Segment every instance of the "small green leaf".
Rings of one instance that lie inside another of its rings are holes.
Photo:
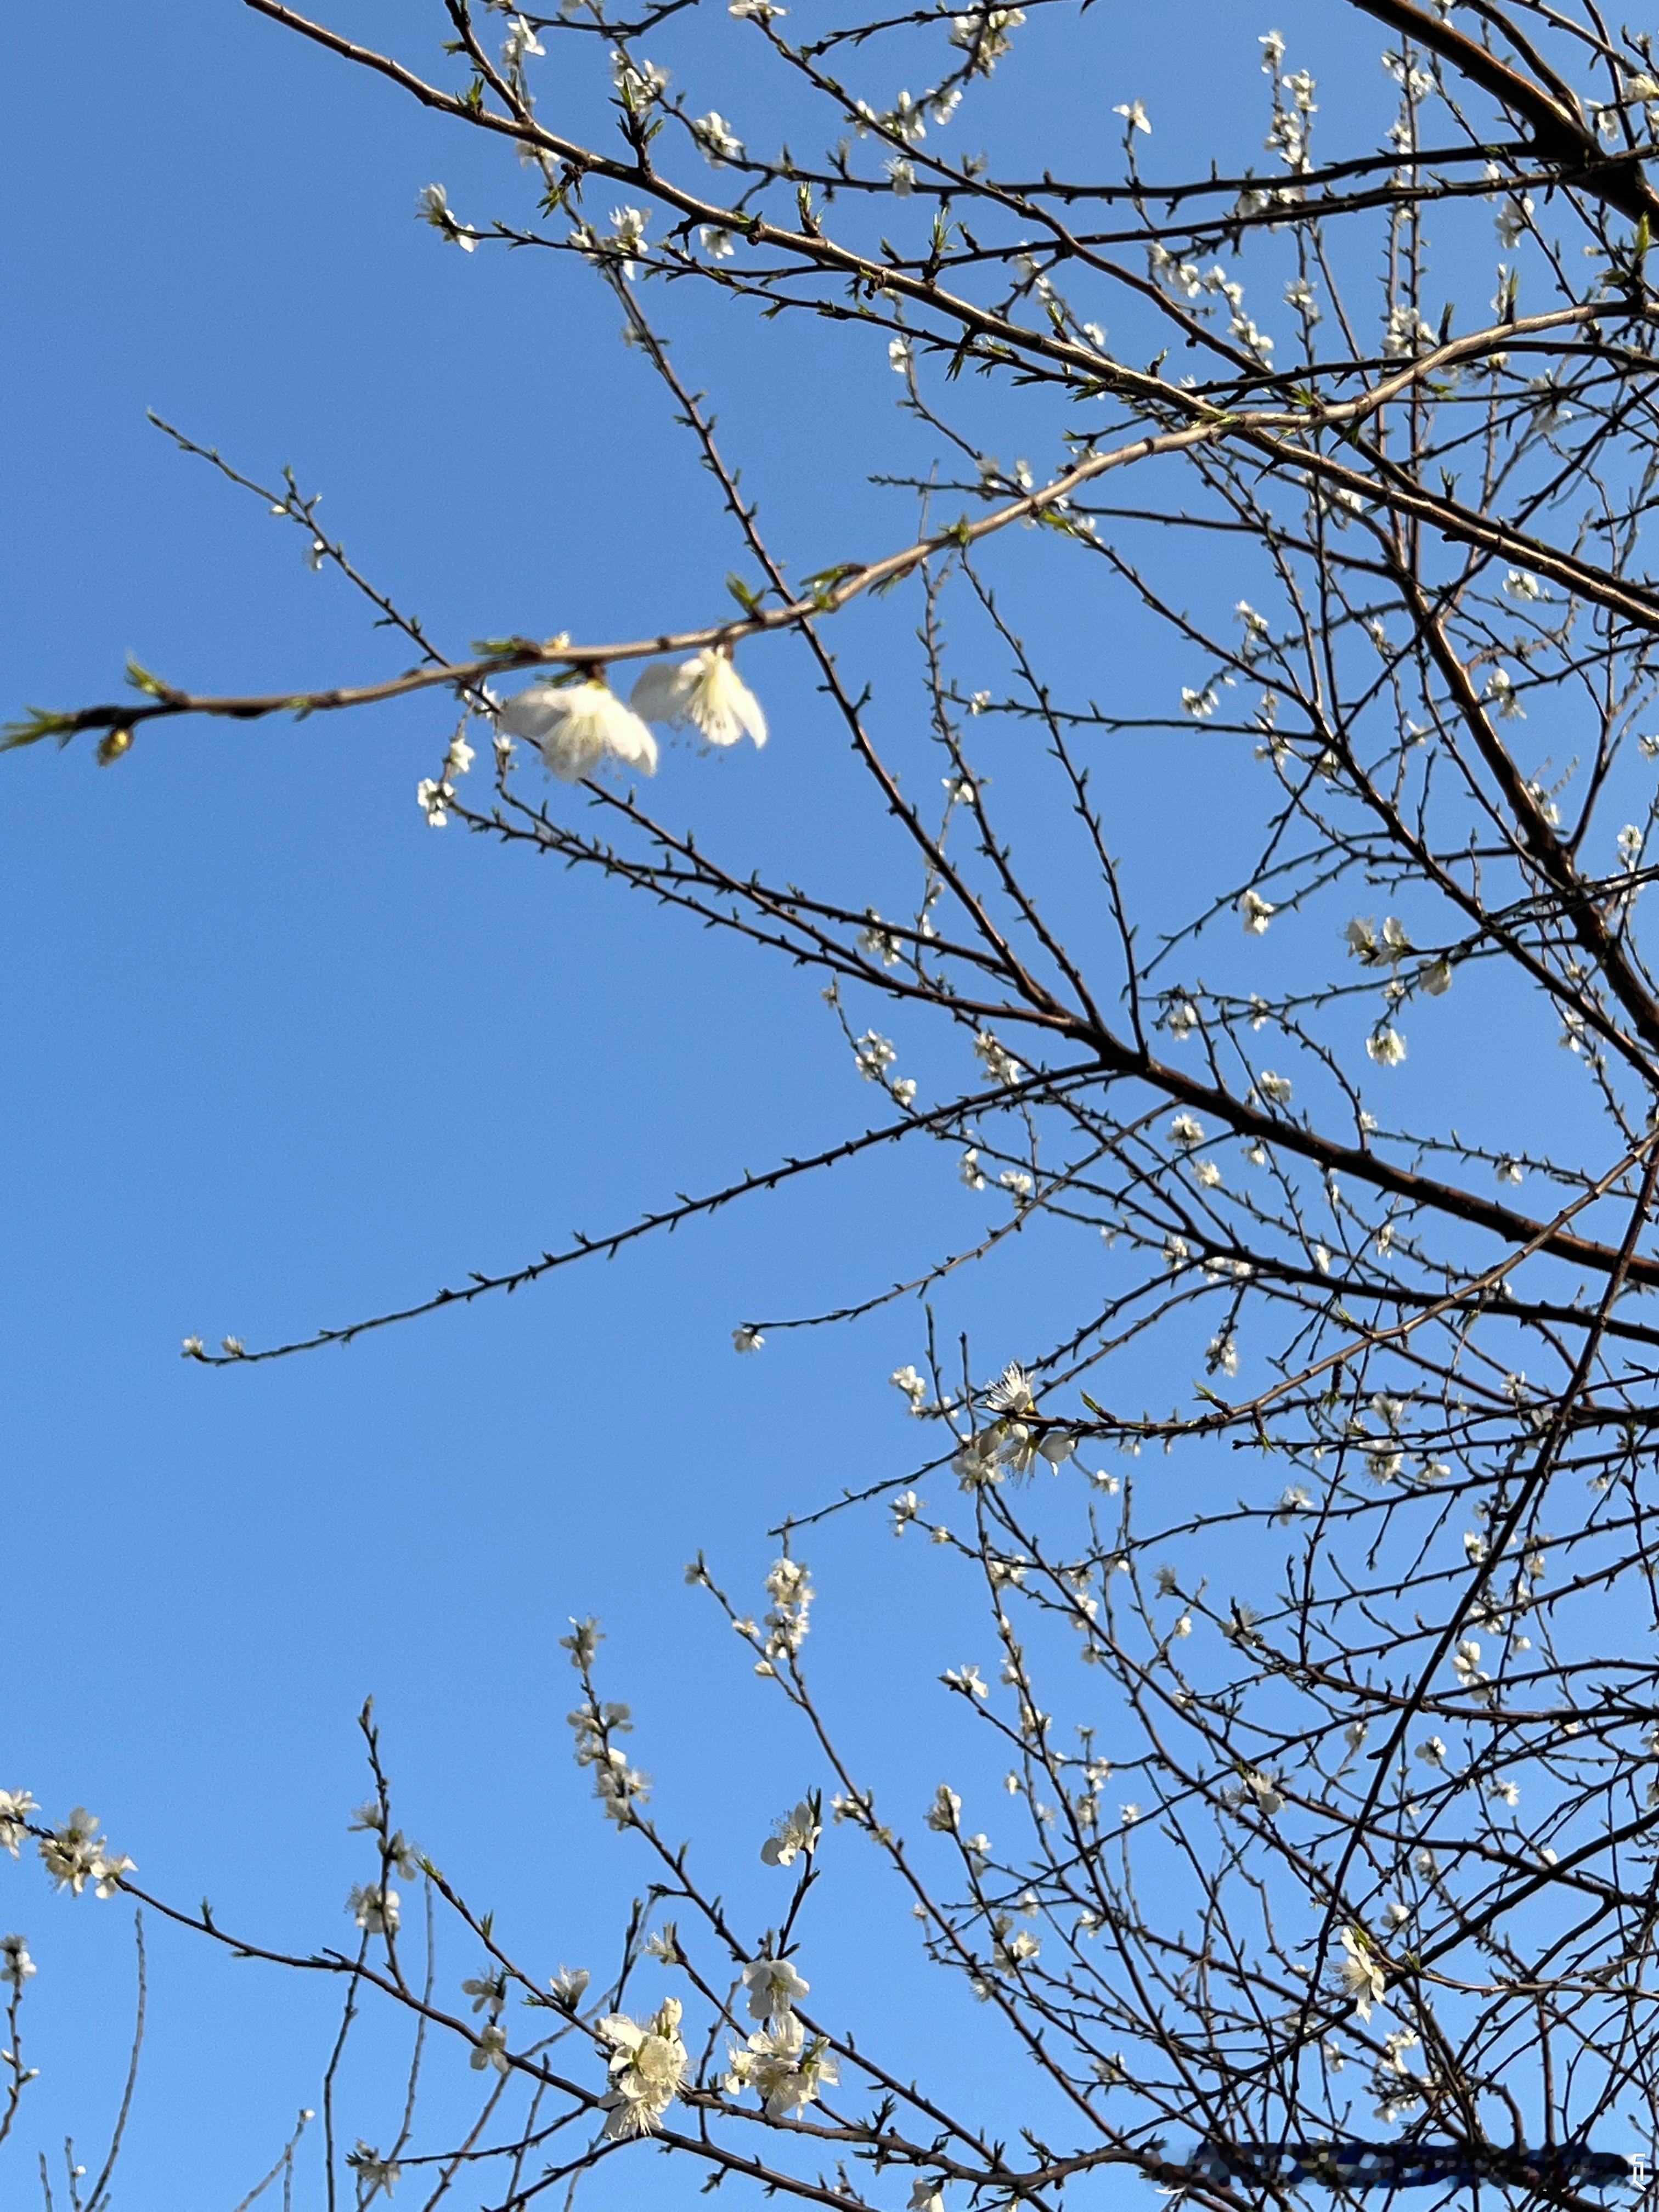
[[[76,726],[74,717],[34,708],[25,708],[26,720],[0,726],[0,751],[21,749],[50,737],[55,737],[61,745],[67,743]]]
[[[169,696],[169,687],[161,679],[143,667],[130,653],[126,657],[125,672],[127,681],[136,689],[151,696],[160,699]]]

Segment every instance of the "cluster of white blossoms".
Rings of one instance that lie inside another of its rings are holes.
[[[1028,1374],[1017,1364],[1011,1364],[985,1395],[984,1404],[995,1417],[988,1425],[971,1433],[953,1456],[951,1465],[963,1490],[972,1491],[1000,1482],[1006,1471],[1024,1477],[1041,1462],[1056,1469],[1074,1454],[1078,1439],[1072,1431],[1046,1425],[1036,1430],[1024,1416],[1036,1415],[1038,1409]]]
[[[604,1808],[605,1814],[620,1827],[627,1827],[634,1817],[634,1807],[649,1798],[649,1776],[631,1767],[621,1748],[609,1740],[615,1734],[632,1730],[630,1708],[624,1703],[590,1704],[574,1710],[566,1717],[575,1735],[574,1757],[579,1766],[592,1766],[595,1771],[595,1796]]]
[[[975,1037],[973,1049],[981,1060],[990,1080],[1000,1085],[1012,1085],[1021,1081],[1027,1073],[1024,1067],[989,1030],[981,1030]]]
[[[806,1565],[787,1556],[777,1560],[766,1577],[766,1589],[773,1601],[763,1624],[767,1632],[765,1648],[768,1662],[798,1652],[808,1632],[810,1609],[815,1595]]]
[[[117,1893],[122,1875],[137,1869],[131,1858],[112,1853],[106,1840],[98,1833],[98,1817],[78,1806],[60,1826],[40,1840],[39,1850],[46,1871],[59,1889],[67,1888],[78,1897],[90,1881],[99,1899],[107,1899]],[[12,1796],[8,1801],[15,1808],[20,1796]],[[27,1792],[18,1794],[27,1801]]]
[[[647,722],[694,728],[708,744],[727,748],[746,733],[758,748],[768,740],[767,721],[757,699],[736,672],[729,653],[711,647],[679,663],[654,662],[641,672],[625,705],[597,671],[575,684],[533,684],[505,702],[495,712],[497,736],[535,743],[549,770],[562,782],[578,782],[612,760],[649,776],[657,771],[658,746]],[[429,811],[447,796],[442,781],[422,786],[422,803]]]
[[[812,1800],[802,1800],[778,1821],[775,1833],[762,1844],[760,1856],[767,1865],[787,1868],[802,1853],[809,1856],[816,1850],[821,1832],[821,1824],[817,1807]]]
[[[431,827],[441,829],[447,825],[447,806],[456,798],[454,778],[467,774],[476,756],[474,749],[466,740],[465,720],[450,740],[441,776],[420,780],[416,791],[417,802]]]
[[[929,1389],[928,1382],[910,1363],[892,1372],[889,1378],[890,1383],[907,1398],[911,1413],[920,1416],[924,1413]]]
[[[742,2048],[732,2046],[723,2087],[732,2097],[751,2087],[760,2096],[769,2118],[797,2118],[823,2088],[838,2081],[838,2064],[823,2036],[809,2037],[793,2008],[811,1987],[787,1960],[763,1957],[749,1963],[742,1972],[750,2016],[763,2023]]]
[[[1024,11],[1018,7],[989,7],[956,15],[949,37],[952,45],[969,52],[972,58],[970,74],[990,76],[997,61],[1006,56],[1012,46],[1009,33],[1024,24]]]
[[[622,2140],[653,2134],[684,2084],[689,2069],[689,2057],[679,2032],[682,2008],[679,2000],[669,1996],[650,2019],[641,2024],[622,2014],[608,2015],[598,2023],[596,2033],[611,2049],[609,2069],[611,2087],[599,2101],[607,2114],[604,2132],[608,2140]]]
[[[27,1939],[21,1935],[12,1934],[0,1938],[0,1983],[8,1985],[20,1995],[27,1980],[38,1972],[27,1949]]]

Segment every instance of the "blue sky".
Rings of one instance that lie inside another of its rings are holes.
[[[826,1305],[878,1285],[975,1219],[944,1156],[791,1194],[526,1293],[257,1373],[206,1374],[176,1357],[187,1331],[261,1340],[391,1304],[840,1131],[869,1106],[811,983],[584,881],[422,824],[412,793],[442,753],[441,707],[352,720],[165,729],[105,773],[84,748],[7,759],[3,907],[9,968],[3,1180],[9,1626],[0,1784],[97,1809],[150,1884],[281,1942],[338,1941],[362,1856],[343,1830],[362,1790],[353,1714],[374,1692],[410,1831],[517,1926],[530,1957],[594,1962],[631,1875],[570,1767],[560,1635],[572,1613],[604,1615],[611,1688],[634,1700],[665,1816],[756,1879],[758,1837],[817,1771],[783,1731],[680,1568],[697,1547],[752,1594],[772,1554],[768,1522],[902,1467],[913,1441],[885,1375],[922,1348],[914,1309],[734,1360],[728,1332],[745,1315]],[[232,5],[88,1],[65,67],[62,23],[35,9],[12,31],[7,486],[5,708],[112,696],[125,651],[197,690],[300,686],[398,665],[342,584],[307,571],[301,539],[145,424],[147,406],[267,481],[287,462],[368,572],[451,642],[520,629],[612,635],[714,615],[735,548],[645,368],[614,343],[615,305],[578,266],[453,252],[413,219],[416,190],[435,175],[466,215],[525,204],[517,168]],[[129,2207],[235,2201],[315,2093],[327,2021],[311,1994],[155,1934],[151,2045],[121,2197]],[[666,310],[689,377],[707,386],[796,572],[898,539],[909,512],[830,459],[855,445],[874,470],[917,458],[881,348],[715,313],[681,287]],[[931,1675],[962,1658],[967,1619],[915,1550],[851,1523],[815,1541],[823,1670],[854,1737],[901,1772],[916,1729],[950,1741]],[[805,662],[780,643],[746,661],[777,732],[766,756],[671,757],[661,782],[741,849],[803,844],[867,896],[902,896]],[[28,2057],[44,2069],[13,2152],[107,2128],[131,1968],[118,1908],[50,1898],[34,1870],[0,1865],[0,1920],[27,1930],[38,1962]],[[1238,128],[1221,66],[1189,83],[1180,41],[1066,79],[1042,45],[995,85],[999,125],[1038,145],[1058,124],[1085,138],[1115,99],[1146,97],[1170,166]],[[873,1896],[849,1846],[825,1984],[905,2038],[915,2021],[871,1962],[902,1917]],[[1047,1249],[958,1306],[997,1359],[1097,1261]],[[914,611],[895,604],[848,618],[843,650],[896,723],[921,699],[899,659]],[[386,2131],[392,2098],[365,2069],[349,2129]],[[350,16],[371,37],[404,12],[384,5]],[[1226,834],[1199,802],[1193,836]]]

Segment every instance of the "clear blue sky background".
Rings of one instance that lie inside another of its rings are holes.
[[[720,1884],[766,1909],[755,1851],[770,1819],[823,1771],[785,1733],[680,1567],[698,1547],[751,1596],[773,1553],[767,1522],[901,1468],[915,1439],[884,1376],[922,1347],[915,1310],[734,1360],[728,1331],[749,1313],[809,1310],[876,1287],[980,1218],[943,1154],[770,1202],[527,1293],[259,1372],[208,1374],[176,1358],[187,1330],[267,1340],[501,1265],[858,1122],[871,1105],[810,983],[587,883],[422,823],[412,793],[442,753],[438,704],[352,721],[158,731],[106,774],[85,746],[3,762],[6,1686],[0,1696],[0,1784],[95,1808],[153,1886],[278,1942],[343,1942],[343,1897],[365,1862],[343,1827],[362,1789],[353,1713],[374,1692],[409,1829],[505,1921],[531,1961],[592,1963],[636,1879],[568,1762],[566,1617],[603,1613],[611,1690],[633,1698],[665,1821],[729,1855]],[[453,252],[412,217],[417,188],[438,176],[464,215],[525,209],[517,166],[224,0],[26,9],[9,29],[4,703],[76,704],[117,691],[123,652],[203,690],[359,678],[399,662],[342,584],[307,572],[301,540],[144,423],[148,405],[260,477],[290,461],[362,566],[448,643],[517,629],[611,635],[711,617],[737,550],[646,369],[614,344],[615,307],[580,266]],[[796,573],[899,539],[909,511],[831,458],[856,446],[873,469],[918,459],[881,347],[819,326],[766,329],[678,290],[666,310],[684,370],[713,397]],[[328,2020],[311,1993],[155,1933],[151,2046],[120,2196],[129,2208],[233,2203],[315,2092]],[[866,1523],[807,1546],[823,1595],[817,1644],[849,1735],[921,1801],[957,1725],[930,1677],[986,1645],[922,1553]],[[1000,125],[1041,147],[1060,124],[1097,155],[1116,100],[1148,100],[1160,167],[1251,156],[1261,117],[1236,112],[1261,22],[1188,7],[1158,52],[1138,51],[1151,11],[1125,9],[1078,72],[1046,33],[996,83]],[[796,653],[776,644],[746,662],[777,732],[766,756],[670,757],[658,793],[743,853],[803,836],[847,889],[897,907],[905,878],[870,834],[840,738]],[[16,2203],[36,2146],[108,2128],[131,1974],[120,1907],[51,1898],[36,1869],[0,1865],[0,1922],[27,1931],[39,1964],[27,2056],[42,2067],[0,2197]],[[837,1844],[849,1905],[817,1971],[847,2013],[920,2033],[886,1947],[907,1925]],[[1080,1279],[1049,1261],[963,1296],[987,1364],[1026,1348],[1025,1317],[1068,1304]],[[913,608],[849,618],[842,647],[893,729],[921,702],[901,649]],[[345,2103],[348,2131],[390,2136],[395,2092],[366,2063]],[[636,2160],[602,2200],[693,2185]],[[368,37],[440,11],[384,4],[349,12]],[[1194,77],[1195,42],[1224,28],[1227,50]],[[1074,674],[1105,644],[1079,617]]]

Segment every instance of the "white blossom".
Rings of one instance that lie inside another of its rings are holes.
[[[1367,1939],[1347,1926],[1340,1933],[1344,1955],[1338,1962],[1339,1975],[1345,1992],[1356,1999],[1356,2009],[1364,2021],[1370,2022],[1373,2003],[1383,2002],[1386,1990],[1385,1974]]]
[[[1488,678],[1483,695],[1484,698],[1496,705],[1502,719],[1525,719],[1524,711],[1514,690],[1513,680],[1506,670],[1500,667],[1493,670]]]
[[[510,2060],[507,2052],[506,2030],[493,2022],[481,2030],[471,2054],[470,2063],[472,2069],[482,2071],[492,2067],[502,2075],[510,2071]]]
[[[985,1392],[985,1404],[994,1412],[1016,1413],[1034,1410],[1036,1402],[1029,1375],[1018,1363],[1010,1363],[995,1382]]]
[[[590,1974],[586,1968],[570,1969],[562,1966],[557,1973],[550,1979],[550,1990],[555,2003],[563,2009],[574,2012],[589,1984]]]
[[[908,1364],[895,1370],[889,1377],[890,1383],[906,1397],[913,1413],[920,1412],[927,1396],[928,1384],[913,1364]]]
[[[495,716],[498,730],[536,744],[550,771],[559,780],[570,784],[582,780],[611,758],[648,775],[655,773],[658,758],[657,743],[646,726],[596,675],[571,685],[533,684],[506,701]]]
[[[718,166],[723,162],[742,161],[744,146],[723,118],[714,110],[692,122],[691,128],[698,144],[712,165]]]
[[[453,788],[447,780],[439,781],[428,778],[419,781],[416,789],[417,804],[423,812],[429,826],[439,830],[447,825],[447,803],[455,796]]]
[[[957,1829],[962,1803],[961,1796],[945,1784],[939,1784],[933,1800],[926,1815],[926,1824],[929,1828],[941,1832],[954,1833]]]
[[[872,1028],[855,1041],[854,1048],[855,1061],[864,1079],[880,1082],[897,1058],[896,1048],[890,1041]]]
[[[27,1789],[15,1791],[0,1790],[0,1847],[8,1850],[14,1858],[18,1857],[20,1843],[27,1832],[27,1815],[39,1808],[32,1795]]]
[[[1237,903],[1243,927],[1247,933],[1260,935],[1265,933],[1277,908],[1252,889],[1245,891]]]
[[[510,15],[507,35],[501,50],[502,68],[509,72],[521,65],[523,58],[529,56],[544,57],[545,50],[537,39],[532,27],[522,14]]]
[[[1292,1092],[1291,1079],[1265,1070],[1256,1078],[1255,1089],[1265,1103],[1273,1107],[1282,1107],[1289,1103]]]
[[[37,1969],[27,1951],[26,1938],[13,1933],[0,1939],[0,1984],[7,1984],[20,1994],[26,1981],[36,1974]]]
[[[449,208],[444,186],[435,181],[424,186],[418,196],[417,207],[421,218],[439,232],[448,241],[456,244],[469,254],[474,250],[477,240],[470,232],[462,227]],[[313,566],[319,565],[320,556]]]
[[[396,1934],[400,1920],[400,1897],[395,1890],[373,1886],[354,1886],[348,1899],[346,1909],[351,1913],[358,1927],[368,1935]]]
[[[612,2049],[608,2068],[612,2087],[599,2101],[608,2112],[604,2133],[611,2141],[653,2134],[684,2085],[689,2069],[688,2055],[678,2031],[683,2009],[678,2000],[670,1996],[650,2020],[641,2024],[625,2015],[611,2014],[598,2022],[597,2034]]]
[[[763,1957],[747,1964],[741,1972],[750,2016],[758,2021],[774,2020],[790,2013],[797,2001],[809,1994],[810,1984],[787,1960]]]
[[[744,1325],[734,1329],[732,1334],[734,1350],[740,1354],[750,1354],[763,1347],[765,1340],[763,1333],[750,1326]]]
[[[951,44],[970,53],[970,74],[990,76],[995,64],[1011,50],[1012,41],[1007,33],[1024,23],[1024,11],[1018,7],[981,8],[956,16],[950,36]]]
[[[971,1191],[982,1191],[988,1188],[988,1179],[980,1164],[979,1156],[976,1148],[969,1147],[963,1152],[959,1166],[960,1181]]]
[[[801,1852],[810,1856],[817,1849],[821,1830],[812,1803],[804,1799],[780,1820],[775,1833],[763,1844],[760,1855],[764,1864],[787,1868]]]
[[[383,2159],[377,2149],[359,2138],[354,2151],[347,2154],[346,2163],[358,2177],[360,2193],[366,2190],[368,2195],[380,2189],[390,2197],[402,2175],[401,2164],[394,2159]]]
[[[1136,100],[1114,107],[1113,112],[1126,118],[1126,135],[1131,135],[1136,131],[1147,135],[1151,135],[1152,126],[1146,109],[1141,100]]]
[[[635,684],[630,701],[635,715],[677,726],[691,726],[708,744],[725,749],[747,733],[757,748],[764,745],[769,733],[765,717],[755,696],[738,674],[730,655],[717,647],[708,647],[679,664],[659,662],[648,665]]]
[[[1404,1037],[1390,1025],[1383,1024],[1367,1039],[1366,1049],[1369,1058],[1382,1067],[1394,1067],[1403,1062],[1407,1056],[1407,1045]]]
[[[990,1031],[981,1030],[975,1036],[973,1050],[983,1065],[990,1079],[1000,1085],[1011,1085],[1021,1081],[1026,1072],[1024,1067],[1000,1042]]]

